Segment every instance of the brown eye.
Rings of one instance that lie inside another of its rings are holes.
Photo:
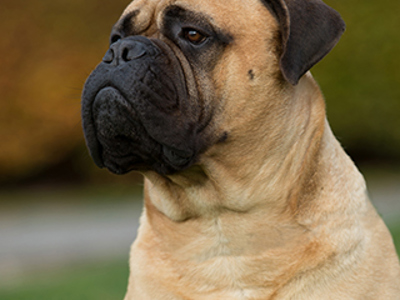
[[[194,29],[184,29],[183,32],[183,37],[188,41],[195,45],[199,45],[200,44],[206,40],[206,36],[205,36],[198,31]]]

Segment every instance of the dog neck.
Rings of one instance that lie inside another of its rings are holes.
[[[263,261],[270,259],[271,264],[276,264],[276,251],[299,264],[292,272],[298,272],[303,264],[309,266],[315,265],[331,253],[334,249],[316,249],[322,247],[315,237],[318,228],[327,222],[334,222],[349,210],[350,197],[345,194],[347,184],[359,187],[359,193],[364,193],[365,188],[363,179],[334,137],[325,118],[325,104],[318,87],[310,76],[306,76],[291,92],[296,101],[289,103],[291,107],[284,110],[291,112],[282,120],[280,128],[273,128],[277,132],[288,134],[278,134],[272,142],[270,137],[262,134],[263,126],[259,126],[247,140],[233,140],[217,146],[206,154],[203,163],[181,174],[167,177],[150,172],[146,174],[145,187],[145,207],[140,234],[146,233],[146,242],[151,241],[151,249],[180,256],[179,259],[185,259],[185,253],[191,253],[187,260],[195,259],[202,261],[223,256],[242,256],[263,255]],[[281,266],[273,265],[277,274],[270,276],[290,276],[285,264],[291,265],[284,259]],[[324,190],[327,180],[336,182],[334,189]],[[338,215],[326,216],[325,211],[332,211],[332,206],[337,206]],[[332,162],[339,162],[346,171],[338,170]],[[258,142],[252,147],[250,141],[255,135]],[[235,147],[240,143],[247,143],[249,147]],[[360,203],[352,203],[352,207],[363,204],[359,196]],[[216,153],[226,153],[220,156]],[[351,242],[345,247],[351,247]],[[226,152],[224,146],[230,151]]]
[[[362,177],[334,137],[325,118],[324,100],[311,76],[307,76],[290,92],[295,94],[296,101],[289,103],[291,114],[282,119],[282,127],[273,129],[287,135],[278,135],[274,141],[261,133],[269,124],[262,124],[245,140],[228,139],[227,144],[218,145],[205,154],[202,163],[182,174],[166,177],[151,172],[146,174],[145,185],[145,206],[138,237],[133,247],[135,264],[130,272],[145,272],[141,265],[146,266],[146,278],[156,278],[160,276],[158,283],[167,287],[179,285],[180,289],[187,285],[187,293],[192,294],[202,288],[202,293],[209,290],[212,299],[225,298],[216,292],[230,285],[233,293],[242,294],[245,289],[255,295],[271,296],[297,276],[324,264],[338,253],[353,253],[362,239],[357,226],[362,210],[366,207],[365,185]],[[258,144],[246,147],[235,147],[240,143],[248,143],[257,135]],[[140,257],[151,257],[151,260],[137,261]],[[358,193],[355,198],[347,192]],[[334,229],[327,235],[326,228]],[[249,152],[239,152],[244,148]]]
[[[298,195],[311,194],[314,183],[308,182],[318,170],[324,139],[334,139],[325,118],[325,104],[318,87],[309,74],[296,87],[282,93],[281,97],[294,100],[281,102],[285,109],[275,108],[286,113],[277,117],[280,122],[272,122],[262,114],[253,120],[254,126],[245,125],[248,132],[240,131],[240,136],[229,137],[226,142],[216,145],[204,154],[199,164],[183,172],[169,176],[162,176],[154,172],[146,172],[146,205],[151,206],[173,222],[182,222],[190,219],[216,217],[227,212],[243,214],[258,210],[264,206],[269,212],[291,209],[296,210]],[[268,112],[271,116],[279,114]],[[305,180],[304,184],[298,183]]]

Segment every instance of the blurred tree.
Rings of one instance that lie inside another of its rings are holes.
[[[400,52],[400,19],[398,15],[400,8],[400,2],[395,0],[367,1],[358,0],[342,1],[326,0],[325,2],[340,12],[347,25],[347,29],[336,48],[319,64],[312,71],[326,96],[328,116],[334,132],[342,143],[346,150],[357,160],[400,161],[400,61],[398,57]]]
[[[0,181],[28,176],[70,157],[72,152],[83,143],[80,121],[80,95],[84,80],[100,59],[108,47],[108,36],[112,25],[117,19],[123,8],[129,1],[123,0],[109,1],[87,0],[44,0],[40,1],[0,0],[0,26],[3,30],[0,45],[0,135],[1,139],[0,150]]]

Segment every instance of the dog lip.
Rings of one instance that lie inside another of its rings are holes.
[[[118,88],[115,87],[110,84],[106,84],[108,85],[101,86],[94,95],[93,99],[89,102],[90,104],[90,123],[83,126],[86,128],[85,133],[87,144],[90,154],[95,164],[100,168],[106,167],[102,153],[103,153],[103,148],[97,136],[97,129],[95,125],[94,115],[93,110],[93,105],[98,95],[103,91],[108,89],[113,90],[119,93],[121,93]]]
[[[96,93],[95,93],[93,98],[92,105],[97,97],[100,93],[107,90],[114,91],[120,94],[121,94],[122,97],[125,97],[125,95],[123,95],[121,90],[117,87],[115,86],[110,82],[107,83],[107,84],[100,86]]]
[[[104,166],[113,173],[118,175],[122,175],[130,172],[131,171],[140,171],[147,170],[149,167],[139,158],[135,155],[118,156],[110,154],[109,155],[108,153],[107,158],[104,162]],[[125,159],[133,161],[132,162],[132,163],[125,165],[121,165],[118,161],[124,160]]]
[[[87,146],[89,150],[90,155],[92,158],[94,162],[99,168],[103,168],[105,167],[103,162],[102,151],[102,147],[100,143],[97,138],[96,129],[94,124],[94,120],[91,105],[89,110],[88,108],[84,114],[85,115],[86,115],[83,119],[83,124],[84,134]]]
[[[168,162],[174,166],[178,167],[182,167],[188,164],[193,158],[193,154],[189,151],[184,151],[180,150],[170,147],[164,145],[162,149],[163,149],[163,153],[166,158],[167,158]]]
[[[91,155],[95,161],[96,165],[104,167],[113,173],[119,175],[125,174],[133,170],[140,171],[149,169],[153,163],[152,161],[154,153],[148,151],[149,143],[157,143],[148,134],[145,130],[138,130],[141,126],[137,127],[133,124],[141,124],[132,105],[124,94],[117,87],[110,85],[100,87],[94,95],[93,99],[90,104],[90,113],[93,129],[90,136],[96,142],[88,143]]]
[[[97,129],[95,125],[94,126],[94,139],[95,141],[91,144],[92,148],[90,151],[91,157],[92,155],[93,160],[98,167],[101,168],[107,167],[105,164],[103,154],[103,148],[97,136]],[[95,124],[93,109],[93,106],[95,102],[95,100],[100,93],[105,91],[108,90],[114,91],[120,94],[122,94],[121,93],[118,88],[115,87],[109,84],[100,88],[95,95],[93,100],[91,103],[91,108],[92,124]]]
[[[105,166],[103,161],[102,152],[102,148],[99,142],[97,141],[90,147],[95,147],[91,149],[90,148],[90,153],[95,164],[100,168],[104,168]]]

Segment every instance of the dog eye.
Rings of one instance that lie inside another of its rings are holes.
[[[207,38],[204,34],[201,33],[197,30],[192,28],[184,28],[182,31],[182,37],[186,40],[195,45],[199,45],[203,43]]]

